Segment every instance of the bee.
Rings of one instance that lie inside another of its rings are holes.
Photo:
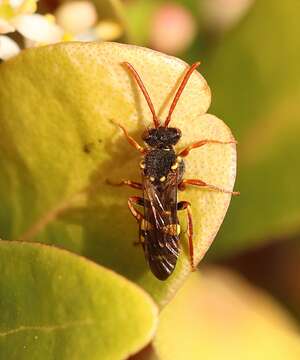
[[[175,95],[164,123],[158,119],[152,101],[140,76],[133,66],[127,62],[122,63],[136,81],[146,100],[153,117],[153,127],[146,129],[142,135],[142,139],[147,146],[142,147],[136,140],[132,138],[121,124],[117,124],[122,130],[127,140],[142,156],[140,166],[142,182],[137,182],[128,180],[124,180],[116,184],[108,183],[119,186],[125,185],[142,191],[143,196],[131,196],[128,200],[128,206],[139,226],[139,239],[137,243],[142,245],[146,260],[154,276],[160,280],[166,280],[174,271],[180,252],[180,245],[179,245],[181,230],[177,214],[178,211],[186,210],[187,214],[189,255],[191,269],[195,270],[193,239],[193,222],[190,202],[184,201],[177,202],[177,190],[183,190],[190,185],[236,195],[239,193],[225,190],[209,184],[199,179],[184,179],[185,166],[184,159],[192,149],[198,148],[208,144],[229,144],[236,143],[236,141],[224,141],[205,139],[192,144],[177,152],[174,147],[179,141],[182,135],[180,129],[169,126],[173,112],[191,75],[200,64],[198,62],[189,67]],[[144,208],[142,213],[138,207]]]

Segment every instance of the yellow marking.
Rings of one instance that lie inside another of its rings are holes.
[[[140,226],[141,230],[149,230],[153,228],[152,224],[146,220],[144,219],[142,219],[141,224]]]
[[[160,182],[164,182],[166,179],[165,175],[164,177],[163,175],[160,179]]]
[[[152,182],[156,181],[155,180],[155,179],[152,175],[150,178],[151,183]]]
[[[163,227],[164,234],[165,233],[169,235],[176,236],[176,235],[180,235],[181,229],[179,224],[170,224]]]
[[[182,157],[179,156],[178,155],[176,160],[178,164],[179,163],[182,162]]]
[[[178,162],[175,163],[175,164],[171,166],[172,171],[173,170],[176,170],[178,167]]]
[[[141,161],[140,164],[140,168],[145,169],[145,165],[144,161]]]
[[[142,235],[140,235],[140,242],[143,243],[144,243],[145,239],[146,238]]]

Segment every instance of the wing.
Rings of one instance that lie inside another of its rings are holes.
[[[180,229],[177,214],[177,183],[178,177],[177,172],[172,172],[167,177],[165,182],[158,184],[152,184],[146,176],[143,180],[145,204],[144,211],[144,216],[145,220],[141,229],[141,235],[144,239],[144,247],[145,255],[151,270],[155,276],[161,280],[165,280],[174,270],[179,254],[179,249],[178,245]]]

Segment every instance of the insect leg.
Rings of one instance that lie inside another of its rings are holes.
[[[240,193],[239,192],[231,191],[218,187],[214,185],[208,184],[202,180],[198,179],[183,179],[178,185],[178,189],[182,191],[186,189],[186,185],[190,185],[197,186],[210,190],[220,192],[227,193],[233,195],[240,195]]]
[[[187,147],[181,150],[178,154],[178,156],[184,157],[188,155],[191,150],[197,148],[201,147],[207,144],[234,144],[238,143],[234,140],[225,142],[226,141],[213,140],[205,139],[200,141],[199,141],[187,146]]]
[[[139,211],[135,209],[134,204],[142,206],[144,206],[144,199],[140,197],[136,196],[133,196],[128,199],[128,206],[132,214],[135,218],[140,226],[141,226],[141,222],[143,221],[144,217]],[[132,243],[135,245],[139,245],[143,244],[143,242],[141,238],[139,236],[139,240]]]
[[[132,188],[142,190],[142,185],[141,183],[129,180],[122,180],[122,181],[118,183],[114,183],[107,179],[106,182],[108,184],[114,186],[128,186]]]
[[[192,271],[195,271],[194,260],[194,256],[193,237],[193,222],[192,218],[191,205],[189,202],[185,201],[182,201],[177,204],[177,208],[178,210],[182,210],[186,209],[187,210],[188,228],[188,235],[189,247],[190,263]]]
[[[130,136],[125,128],[125,127],[118,123],[114,122],[112,122],[116,125],[121,128],[129,144],[131,145],[137,150],[141,153],[144,154],[146,153],[146,149],[141,146],[137,143],[135,139]]]
[[[144,206],[144,200],[142,197],[136,196],[131,196],[133,197],[129,197],[128,202],[128,206],[133,216],[134,216],[138,223],[140,223],[143,218],[143,216],[139,211],[135,209],[134,204],[142,206]]]

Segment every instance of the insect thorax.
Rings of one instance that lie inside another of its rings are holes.
[[[175,171],[180,171],[179,174],[182,175],[184,170],[184,164],[181,158],[179,163],[173,148],[156,148],[151,150],[145,155],[144,164],[144,172],[145,176],[149,177],[151,181],[156,182],[164,182],[168,176],[169,173]]]

